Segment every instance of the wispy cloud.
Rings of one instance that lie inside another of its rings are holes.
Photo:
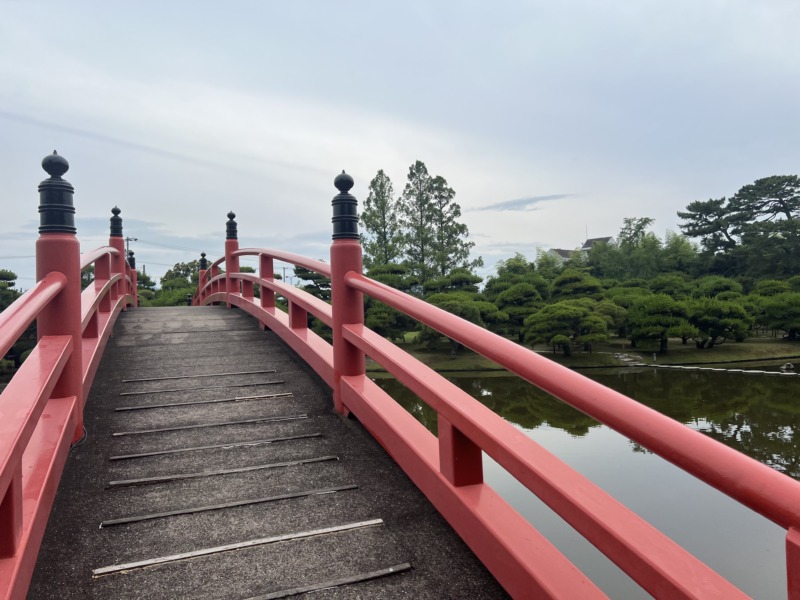
[[[474,209],[481,211],[527,211],[538,210],[536,204],[548,201],[557,200],[574,196],[574,194],[553,194],[547,195],[533,196],[505,201]]]

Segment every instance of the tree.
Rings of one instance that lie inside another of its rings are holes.
[[[481,307],[475,299],[475,295],[468,292],[460,291],[455,292],[439,293],[431,294],[426,300],[436,306],[461,318],[480,326],[485,326],[481,314]],[[455,357],[458,351],[462,346],[460,342],[448,338],[451,345],[451,357]],[[426,335],[429,339],[439,336],[427,330]]]
[[[507,329],[511,334],[516,336],[519,344],[524,343],[524,323],[526,318],[533,313],[543,304],[542,298],[535,286],[525,282],[520,282],[513,285],[498,295],[496,300],[497,308],[508,315]]]
[[[395,201],[392,182],[382,169],[377,174],[370,183],[369,190],[360,219],[365,232],[362,238],[362,244],[364,255],[364,265],[368,269],[377,264],[387,264],[396,262],[400,257],[402,248],[401,228]]]
[[[526,318],[524,323],[525,329],[525,342],[531,346],[538,343],[544,343],[561,350],[567,356],[571,355],[575,343],[589,344],[607,339],[607,321],[602,315],[594,314],[593,310],[596,304],[593,300],[585,299],[571,299],[561,301],[545,306],[540,310]]]
[[[21,294],[15,287],[17,276],[14,272],[4,269],[0,269],[0,313],[14,302]]]
[[[416,322],[406,315],[368,296],[365,300],[365,325],[379,334],[389,339],[401,338],[405,332],[411,330],[416,326]],[[394,263],[389,264],[373,265],[369,272],[370,278],[404,292],[408,292],[419,282],[408,271],[407,267]]]
[[[686,308],[683,303],[677,302],[671,297],[665,294],[651,294],[635,300],[628,310],[628,322],[632,344],[635,347],[640,339],[653,339],[659,342],[659,352],[664,353],[668,352],[668,340],[671,335],[686,335],[687,318]],[[694,329],[690,333],[695,333]]]
[[[784,292],[763,299],[761,305],[764,312],[763,319],[765,325],[771,329],[777,329],[785,331],[789,340],[795,340],[800,339],[800,292]]]
[[[422,285],[433,275],[433,247],[434,241],[433,218],[433,211],[431,193],[431,178],[424,163],[417,161],[409,168],[406,185],[400,200],[400,221],[402,229],[402,238],[404,253],[406,258],[405,263]]]
[[[800,180],[796,175],[765,177],[743,187],[732,197],[691,202],[685,211],[679,211],[678,216],[685,221],[679,226],[687,236],[699,238],[712,267],[715,272],[736,275],[748,274],[755,277],[786,276],[797,272],[800,267],[800,225],[797,218],[800,207]]]
[[[554,300],[561,300],[573,298],[587,298],[598,299],[602,298],[603,294],[602,286],[599,280],[587,273],[573,269],[565,269],[554,281],[552,286],[551,297]]]
[[[728,339],[734,339],[739,342],[745,339],[749,330],[753,325],[753,320],[742,305],[737,302],[720,300],[715,298],[704,297],[690,302],[688,306],[688,322],[700,331],[696,341],[697,347],[701,349],[706,348],[710,349]]]
[[[483,264],[480,258],[469,262],[469,252],[475,243],[468,241],[468,227],[458,221],[461,215],[460,206],[454,201],[455,193],[442,176],[431,177],[424,163],[417,161],[409,169],[408,180],[400,200],[400,214],[399,219],[402,230],[402,240],[405,262],[409,269],[418,279],[422,290],[429,279],[448,275],[455,268],[471,269]]]

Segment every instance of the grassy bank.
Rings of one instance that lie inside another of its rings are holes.
[[[598,368],[624,366],[625,362],[617,358],[617,354],[626,354],[645,363],[694,365],[699,364],[749,363],[753,366],[778,366],[786,362],[800,362],[800,343],[773,338],[754,338],[740,343],[728,342],[710,349],[698,350],[693,343],[682,345],[680,339],[670,340],[668,352],[664,354],[656,354],[654,362],[653,350],[648,348],[632,349],[628,340],[613,341],[607,344],[596,344],[591,353],[579,351],[567,358],[560,353],[553,353],[549,347],[537,346],[533,350],[547,358],[570,368]],[[497,364],[467,349],[461,349],[455,357],[451,356],[450,344],[444,342],[433,347],[408,341],[400,346],[425,364],[437,371],[447,372],[482,371],[500,371],[505,370]],[[380,372],[384,370],[373,362],[368,360],[367,371]]]

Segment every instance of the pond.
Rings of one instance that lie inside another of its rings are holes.
[[[610,429],[517,378],[486,375],[478,377],[473,374],[448,378],[662,531],[754,598],[786,598],[785,531]],[[651,369],[622,369],[585,373],[596,380],[793,477],[800,478],[800,451],[797,434],[800,430],[800,378],[711,371],[686,371]],[[533,495],[484,454],[486,480],[612,598],[646,598],[650,597]],[[377,383],[431,430],[436,431],[436,414],[392,378],[378,378]]]

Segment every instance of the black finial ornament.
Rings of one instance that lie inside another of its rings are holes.
[[[113,215],[110,219],[110,237],[123,237],[122,218],[119,216],[121,212],[119,208],[115,206],[111,211]]]
[[[76,233],[74,218],[75,209],[73,202],[74,187],[61,177],[69,170],[69,163],[54,150],[53,154],[45,157],[42,161],[42,168],[51,176],[39,184],[40,202],[39,206],[40,220],[39,233]]]
[[[335,196],[332,201],[333,211],[332,224],[333,222],[333,239],[359,239],[358,224],[357,199],[348,192],[354,185],[354,179],[343,170],[341,174],[337,175],[334,181],[334,185],[341,192]]]
[[[135,264],[134,251],[128,251],[127,253],[128,257],[127,261],[131,269],[135,270],[136,268]]]
[[[227,214],[228,220],[226,224],[226,239],[238,239],[237,224],[235,220],[234,220],[236,215],[232,211]]]
[[[205,252],[201,252],[201,257],[199,261],[199,269],[202,270],[207,270],[208,266],[208,265]]]

